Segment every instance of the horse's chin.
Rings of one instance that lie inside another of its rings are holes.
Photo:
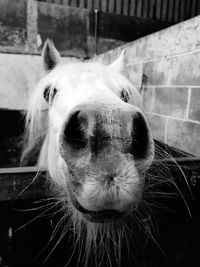
[[[83,218],[84,218],[88,221],[94,223],[102,223],[100,224],[107,223],[116,222],[120,221],[124,218],[126,214],[115,210],[104,210],[100,211],[89,211],[88,213],[82,214]]]
[[[126,212],[119,211],[114,209],[107,209],[95,211],[96,210],[88,210],[86,209],[82,206],[72,192],[71,194],[70,192],[70,199],[73,206],[81,215],[83,218],[90,222],[95,223],[109,223],[115,221],[119,221],[123,219],[126,215]]]

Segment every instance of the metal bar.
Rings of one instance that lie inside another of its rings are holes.
[[[156,0],[156,19],[160,20],[161,18],[161,0]]]
[[[143,0],[137,0],[136,4],[137,3],[136,9],[137,7],[137,11],[136,15],[137,17],[141,17],[142,13],[142,2],[141,1]]]
[[[33,169],[26,170],[22,170],[20,167],[18,171],[15,167],[15,169],[4,171],[6,170],[1,170],[0,177],[0,201],[5,201],[25,199],[35,199],[49,197],[47,196],[54,195],[48,189],[50,184],[48,182],[49,180],[46,172],[42,172],[38,173],[38,171],[33,171]]]
[[[130,5],[130,11],[129,11],[131,16],[135,16],[136,10],[136,0],[131,0]]]
[[[87,3],[87,9],[91,10],[92,11],[94,7],[94,0],[88,0]]]
[[[96,9],[100,10],[100,2],[102,1],[98,0],[95,0],[94,3],[94,9]]]
[[[169,0],[168,12],[168,16],[167,21],[172,22],[173,20],[173,12],[174,12],[173,8],[174,0]]]
[[[3,174],[10,173],[8,174],[17,173],[30,173],[37,172],[41,171],[39,172],[46,171],[43,169],[42,171],[41,168],[39,168],[35,166],[30,166],[32,167],[20,167],[4,168],[0,168],[0,175]]]
[[[168,0],[164,0],[166,1],[163,1],[162,8],[162,12],[161,17],[162,15],[162,21],[166,21],[167,15]]]
[[[190,157],[172,158],[174,157],[167,159],[156,159],[152,162],[155,163],[172,163],[176,165],[176,164],[183,163],[198,163],[200,168],[200,159],[199,157],[195,158],[197,157]]]
[[[70,6],[74,7],[78,7],[78,5],[76,4],[78,4],[77,1],[78,0],[71,0]]]
[[[149,18],[153,18],[154,12],[154,10],[155,0],[150,0],[149,9]]]
[[[107,12],[107,2],[106,1],[102,1],[101,4],[101,11],[103,12]]]
[[[32,167],[23,167],[5,168],[0,168],[0,177],[1,177],[8,174],[12,175],[13,174],[28,174],[32,173],[35,174],[39,172],[44,175],[44,173],[47,171],[44,169],[42,169],[35,166],[30,166]],[[176,157],[160,159],[156,159],[155,158],[154,163],[160,163],[169,162],[173,163],[178,162],[176,163],[183,162],[190,162],[199,163],[200,165],[200,157],[191,156],[187,156],[183,157],[183,156],[181,157]]]
[[[108,4],[107,2],[108,6],[107,8],[109,13],[114,13],[114,0],[110,0]]]
[[[174,15],[174,22],[178,23],[177,22],[179,21],[179,10],[180,0],[175,0]]]
[[[190,18],[191,14],[191,9],[190,2],[192,1],[188,0],[187,0],[185,4],[185,10],[184,15],[184,19],[186,19]]]
[[[79,7],[81,8],[85,8],[85,1],[84,0],[80,0],[79,3]]]
[[[94,10],[95,14],[95,54],[97,55],[98,50],[97,52],[98,49],[97,46],[98,30],[98,9],[96,9]]]
[[[129,10],[128,9],[128,0],[124,0],[123,3],[123,15],[128,15]]]
[[[180,16],[179,14],[180,21],[183,21],[184,19],[184,10],[185,4],[185,0],[181,0],[180,3],[180,7],[179,12],[180,10]]]
[[[191,3],[191,17],[194,17],[196,14],[196,0],[193,0]]]
[[[70,2],[69,0],[63,0],[63,5],[67,5],[68,6]]]
[[[25,199],[38,199],[55,196],[56,195],[55,190],[53,192],[53,183],[51,183],[48,175],[45,171],[39,172],[40,170],[36,167],[28,167],[24,168],[14,168],[0,169],[0,201],[7,201]],[[195,176],[198,182],[200,175],[200,157],[193,157],[181,157],[173,158],[155,159],[152,166],[153,173],[156,173],[157,167],[158,165],[166,167],[170,172],[173,170],[174,175],[180,178],[180,173],[184,173],[187,180],[191,182],[192,177]],[[51,190],[48,189],[51,187]]]

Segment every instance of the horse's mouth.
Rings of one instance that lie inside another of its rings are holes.
[[[87,220],[94,223],[104,223],[118,220],[123,219],[121,218],[125,216],[125,213],[117,210],[112,209],[108,209],[96,211],[87,210],[82,206],[74,195],[75,194],[70,193],[70,195],[71,201],[73,205],[78,211],[82,213],[83,217]]]

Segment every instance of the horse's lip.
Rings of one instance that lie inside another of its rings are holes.
[[[120,219],[125,215],[124,212],[112,209],[108,209],[96,211],[88,210],[83,207],[79,202],[72,192],[70,192],[70,198],[73,205],[76,209],[82,213],[85,218],[89,221],[99,223],[103,223],[111,221]]]

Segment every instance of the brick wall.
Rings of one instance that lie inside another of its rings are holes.
[[[171,145],[196,155],[200,155],[200,16],[176,25],[164,30],[140,39],[136,41],[102,55],[97,58],[97,59],[106,63],[110,62],[119,55],[121,50],[126,48],[125,65],[125,74],[139,89],[141,86],[142,78],[145,74],[146,81],[142,91],[145,112],[154,136],[154,137]]]

